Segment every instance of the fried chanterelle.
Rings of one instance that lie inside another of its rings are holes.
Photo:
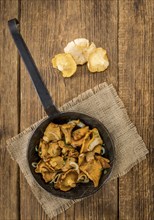
[[[103,141],[100,135],[98,130],[95,128],[91,129],[79,120],[72,120],[65,124],[58,124],[50,123],[46,128],[43,136],[37,148],[36,147],[40,160],[35,167],[35,172],[41,174],[45,182],[53,183],[55,188],[63,191],[67,191],[77,186],[78,183],[86,183],[93,180],[94,187],[97,187],[103,170],[110,168],[110,161],[102,156],[105,152],[105,148],[103,146]]]
[[[108,56],[107,58],[106,50],[100,47],[96,49],[96,45],[92,42],[91,44],[88,39],[82,38],[78,38],[68,43],[64,49],[64,53],[56,55],[52,60],[53,67],[56,68],[62,72],[64,78],[65,77],[70,77],[76,72],[77,66],[78,65],[82,65],[86,63],[90,72],[94,73],[95,72],[103,72],[109,65]]]

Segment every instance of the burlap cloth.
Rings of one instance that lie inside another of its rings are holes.
[[[125,108],[121,100],[118,96],[117,93],[112,85],[107,85],[107,83],[102,83],[94,88],[93,90],[91,89],[83,93],[69,102],[63,105],[60,109],[62,111],[74,111],[84,113],[94,117],[100,120],[106,127],[110,133],[113,139],[115,145],[116,151],[116,160],[113,172],[110,180],[121,176],[125,174],[135,165],[139,162],[146,158],[148,151],[142,139],[137,132],[136,128],[131,122],[128,116]],[[39,202],[49,217],[52,218],[70,207],[70,206],[77,201],[67,200],[55,197],[50,194],[40,187],[32,176],[28,166],[26,155],[28,147],[28,143],[33,131],[37,126],[43,119],[41,120],[11,139],[7,143],[7,148],[11,156],[18,164],[27,181],[30,186],[32,191]]]

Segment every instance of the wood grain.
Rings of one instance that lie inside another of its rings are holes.
[[[0,186],[0,220],[49,220],[49,219],[33,195],[22,173],[19,174],[19,170],[15,162],[10,159],[5,147],[5,140],[23,130],[44,116],[45,113],[34,89],[24,65],[18,55],[14,44],[8,31],[7,22],[10,18],[18,17],[21,25],[20,30],[32,54],[41,73],[42,77],[58,107],[75,97],[82,92],[95,86],[96,85],[105,81],[114,85],[123,101],[128,111],[129,115],[149,149],[149,154],[146,160],[136,166],[125,176],[106,185],[96,194],[76,204],[66,211],[53,219],[56,220],[112,220],[116,219],[127,220],[150,220],[154,219],[154,173],[153,163],[154,153],[153,148],[154,138],[153,134],[154,128],[153,118],[154,88],[154,4],[153,0],[54,0],[0,0],[0,25],[1,29],[0,36],[0,108],[0,173],[1,177]],[[110,61],[110,66],[104,73],[90,74],[87,69],[86,65],[78,67],[77,73],[71,79],[64,79],[57,70],[53,69],[51,63],[51,59],[55,54],[63,52],[63,49],[68,42],[79,37],[83,37],[95,42],[97,47],[103,46],[107,51]]]
[[[18,209],[19,205],[18,194],[19,190],[18,173],[18,168],[16,162],[12,161],[9,154],[6,150],[6,140],[11,137],[18,133],[18,99],[17,95],[18,87],[17,81],[18,75],[18,66],[17,51],[12,40],[7,26],[7,22],[10,18],[18,16],[18,1],[14,0],[10,1],[0,1],[0,63],[0,123],[0,219],[11,220],[19,220],[19,214]]]
[[[154,14],[153,1],[137,1],[120,1],[119,14],[119,92],[120,96],[124,102],[131,118],[149,149],[149,154],[146,160],[135,167],[124,177],[120,178],[119,187],[119,215],[120,219],[130,219],[137,220],[139,219],[150,220],[154,219],[154,211],[153,207],[154,201],[154,171],[153,162],[154,155],[152,143],[154,143],[153,128],[153,113],[154,83],[154,73],[153,69],[154,65],[154,58],[152,54],[154,50],[153,38],[154,34],[153,23],[154,21],[153,16]]]
[[[30,49],[41,72],[42,77],[53,97],[57,106],[59,106],[86,90],[104,81],[112,82],[117,87],[117,60],[117,47],[113,48],[117,40],[117,27],[116,23],[117,15],[117,4],[114,0],[110,5],[107,0],[102,2],[98,1],[48,1],[21,1],[21,31]],[[64,79],[57,71],[53,69],[50,63],[52,58],[55,54],[63,52],[63,49],[67,42],[79,37],[86,37],[90,40],[95,40],[96,45],[108,48],[109,58],[114,61],[109,68],[104,74],[92,74],[88,73],[86,66],[79,67],[77,73],[70,79]],[[101,213],[105,212],[106,217],[109,219],[116,219],[117,213],[117,181],[115,180],[102,190],[93,198],[87,199],[82,203],[76,205],[56,219],[70,219],[70,217],[78,219],[98,219]],[[29,126],[44,115],[43,109],[38,99],[22,62],[21,63],[21,130]],[[26,219],[28,215],[28,219],[44,219],[44,214],[30,191],[24,178],[21,173],[21,219]],[[31,212],[31,206],[33,206],[33,212]],[[110,214],[109,210],[112,210],[112,215]],[[109,27],[112,27],[112,32]],[[97,208],[98,211],[93,211]]]

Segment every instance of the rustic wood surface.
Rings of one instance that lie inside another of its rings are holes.
[[[136,166],[125,176],[109,183],[101,190],[93,196],[76,204],[66,211],[53,219],[56,220],[112,220],[116,219],[127,220],[154,220],[154,154],[153,150],[154,140],[153,120],[154,77],[154,0],[0,0],[0,145],[0,220],[49,220],[41,207],[33,195],[24,177],[16,164],[10,157],[6,150],[5,141],[31,125],[45,115],[44,111],[34,89],[23,63],[18,54],[15,46],[7,28],[7,21],[15,17],[19,19],[20,23],[20,30],[32,54],[41,73],[43,79],[53,97],[57,106],[60,106],[82,92],[96,85],[105,81],[114,85],[123,101],[128,111],[129,116],[137,128],[139,133],[143,138],[150,152],[146,160]],[[87,70],[86,66],[78,67],[77,73],[71,79],[64,79],[51,65],[51,58],[56,54],[62,52],[66,43],[78,37],[84,37],[107,49],[108,54],[110,61],[110,66],[104,73],[90,74]]]

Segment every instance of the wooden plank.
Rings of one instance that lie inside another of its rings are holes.
[[[150,220],[154,219],[154,202],[153,187],[154,177],[153,150],[152,141],[154,144],[153,133],[153,102],[154,92],[153,88],[154,82],[154,64],[153,53],[154,49],[153,38],[154,34],[153,23],[154,3],[152,0],[144,1],[130,1],[126,0],[124,1],[119,1],[119,90],[120,96],[123,100],[128,110],[130,117],[137,127],[139,133],[143,138],[149,150],[149,154],[146,160],[135,167],[124,177],[120,178],[119,187],[119,218],[125,220],[130,219],[137,220],[139,219]]]
[[[42,77],[53,97],[57,106],[59,106],[68,101],[82,92],[93,87],[98,84],[104,81],[112,82],[116,88],[118,84],[117,61],[117,50],[116,46],[117,40],[117,1],[84,1],[80,0],[72,1],[67,0],[63,1],[58,0],[54,1],[53,0],[37,1],[21,1],[21,31],[26,42],[31,51],[39,69],[40,69]],[[77,72],[71,79],[64,79],[50,64],[51,59],[55,54],[63,52],[64,46],[70,41],[79,37],[85,37],[95,42],[97,46],[102,46],[107,49],[111,63],[110,68],[104,73],[92,74],[88,73],[86,66],[79,67]],[[67,219],[116,219],[117,213],[117,181],[116,180],[110,183],[94,196],[89,199],[87,199],[71,208],[64,213],[55,218],[59,220]],[[21,64],[21,130],[27,127],[45,115],[45,114],[27,73],[22,61]],[[32,194],[24,178],[21,173],[21,205],[21,220],[48,219]]]
[[[18,17],[18,1],[16,0],[4,1],[6,0],[1,0],[0,3],[0,65],[0,125],[0,177],[1,175],[0,182],[0,219],[11,220],[19,220],[18,210],[19,204],[18,194],[19,190],[18,173],[18,168],[16,162],[12,161],[9,154],[6,150],[6,140],[10,138],[18,133],[18,98],[17,96],[18,88],[17,80],[18,76],[17,72],[18,68],[17,51],[15,47],[7,26],[7,21],[11,18]]]
[[[103,73],[93,74],[88,73],[87,69],[81,68],[82,74],[80,77],[80,79],[85,81],[80,83],[81,89],[77,91],[83,91],[82,88],[85,90],[91,88],[100,83],[106,81],[113,84],[118,89],[117,55],[117,49],[115,45],[117,45],[117,1],[97,1],[80,1],[80,8],[77,8],[78,20],[79,24],[81,24],[82,29],[79,28],[79,32],[78,36],[84,36],[88,39],[95,42],[97,47],[103,46],[107,50],[110,61],[110,66],[108,70]],[[84,219],[84,220],[91,219],[95,220],[106,219],[110,220],[117,219],[117,198],[118,200],[117,191],[117,180],[116,180],[104,186],[102,190],[101,190],[93,196],[79,203],[75,204],[75,214],[74,212],[75,219],[79,220]],[[75,27],[71,28],[71,23],[69,30],[72,30],[72,34],[74,32],[74,28]],[[73,6],[70,3],[70,11]],[[70,40],[74,38],[70,38]]]

